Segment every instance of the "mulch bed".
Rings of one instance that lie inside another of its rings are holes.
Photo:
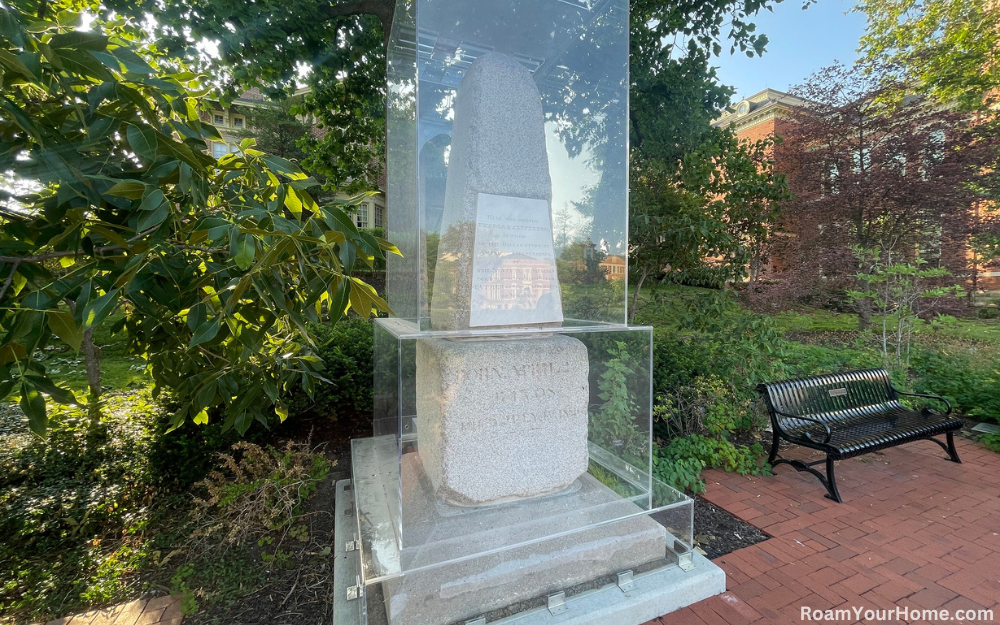
[[[273,432],[263,443],[280,447],[290,440],[316,445],[326,443],[326,456],[336,463],[304,508],[303,521],[309,526],[309,540],[305,542],[286,540],[281,549],[292,552],[295,565],[289,569],[268,570],[260,587],[235,601],[221,603],[197,614],[185,618],[185,625],[328,625],[332,620],[332,597],[333,589],[332,556],[316,556],[333,546],[335,485],[338,480],[350,478],[350,439],[370,435],[371,423],[335,421],[325,419],[291,420]]]
[[[732,552],[764,541],[770,538],[767,534],[723,509],[716,506],[700,496],[695,498],[694,516],[695,547],[711,560]]]

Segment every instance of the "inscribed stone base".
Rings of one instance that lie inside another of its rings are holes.
[[[480,339],[427,339],[418,341],[416,369],[418,447],[423,466],[439,498],[456,505],[477,506],[528,498],[565,489],[588,469],[587,437],[589,390],[589,360],[586,346],[577,339],[561,335],[521,336],[516,338]]]

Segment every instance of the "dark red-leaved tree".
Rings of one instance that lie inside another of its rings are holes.
[[[967,240],[974,221],[975,192],[972,187],[989,162],[988,140],[968,115],[905,93],[893,80],[892,68],[837,65],[819,71],[793,93],[810,103],[790,116],[777,157],[778,169],[786,173],[794,199],[786,204],[781,227],[787,236],[775,237],[775,253],[787,269],[781,281],[795,286],[799,294],[832,296],[854,287],[859,267],[851,249],[857,247],[880,250],[896,258],[926,261],[929,266],[944,266],[957,276],[968,276]],[[862,303],[858,308],[860,326],[867,327],[871,310]]]

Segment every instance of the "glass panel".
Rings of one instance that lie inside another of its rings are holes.
[[[399,0],[388,48],[388,236],[403,253],[388,260],[387,296],[396,318],[375,321],[376,407],[374,438],[354,442],[354,469],[366,584],[413,575],[462,563],[513,561],[519,547],[597,542],[609,531],[628,541],[644,535],[653,560],[691,550],[691,499],[651,477],[651,328],[626,326],[628,5],[624,0]],[[656,510],[669,522],[659,525],[645,517]]]
[[[449,330],[506,325],[559,325],[568,321],[625,323],[627,261],[627,121],[628,7],[624,0],[502,0],[478,3],[449,0],[400,1],[389,47],[388,194],[390,238],[404,255],[389,259],[387,295],[395,313],[425,329]],[[490,109],[489,122],[477,112]]]
[[[360,512],[368,525],[361,526],[367,583],[500,551],[691,503],[684,495],[651,477],[651,328],[596,325],[588,328],[531,329],[512,334],[504,331],[423,332],[413,323],[393,318],[375,321],[376,395],[375,438],[355,442],[354,468]],[[690,528],[675,517],[673,535],[690,548]]]
[[[421,308],[421,297],[426,297],[426,275],[421,259],[424,252],[426,232],[417,209],[416,77],[416,46],[415,3],[401,0],[397,2],[387,51],[387,175],[388,239],[398,247],[402,256],[392,256],[387,261],[387,296],[396,317],[416,322]]]

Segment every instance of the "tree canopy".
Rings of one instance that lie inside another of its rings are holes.
[[[199,60],[201,69],[221,80],[231,97],[246,87],[257,86],[278,99],[291,93],[295,80],[305,80],[311,91],[293,111],[312,113],[328,134],[309,145],[303,164],[308,171],[324,176],[328,186],[350,190],[375,189],[383,165],[385,104],[385,42],[396,0],[336,0],[328,3],[311,0],[236,2],[229,0],[190,0],[180,3],[151,0],[111,0],[104,5],[127,16],[151,15],[157,23],[158,45],[170,55]],[[727,103],[731,91],[718,85],[710,64],[711,56],[729,50],[752,55],[762,53],[768,38],[755,32],[752,16],[776,3],[765,0],[714,0],[694,4],[677,0],[632,0],[631,47],[632,88],[630,117],[635,145],[640,151],[676,165],[686,151],[699,145],[709,132],[708,123]],[[219,58],[210,58],[200,53],[204,40],[219,41]]]
[[[945,103],[956,102],[964,108],[985,110],[1000,97],[1000,7],[987,0],[860,0],[853,9],[867,15],[867,29],[861,40],[861,50],[871,62],[890,63],[898,66],[900,81],[908,87],[916,87]]]
[[[46,431],[46,398],[71,403],[77,399],[51,381],[38,351],[57,337],[77,350],[86,346],[91,331],[122,310],[121,327],[134,354],[144,355],[157,388],[174,390],[179,404],[173,422],[205,422],[212,412],[242,432],[254,422],[287,415],[281,396],[294,384],[309,388],[321,375],[308,324],[326,313],[335,318],[350,309],[365,317],[388,308],[369,285],[349,275],[356,265],[372,263],[393,246],[358,230],[340,205],[319,206],[308,192],[319,186],[290,161],[255,150],[252,140],[243,140],[239,152],[216,160],[203,152],[207,140],[219,139],[218,131],[199,120],[199,101],[206,93],[204,77],[180,68],[145,40],[145,33],[126,17],[96,21],[90,31],[79,30],[81,16],[66,9],[71,3],[46,3],[47,10],[12,8],[0,12],[0,171],[11,172],[21,184],[3,191],[0,219],[0,398],[16,393],[35,433]],[[97,404],[100,379],[91,380],[91,405]]]
[[[782,223],[796,236],[786,238],[785,259],[799,275],[791,281],[815,290],[820,283],[831,291],[852,287],[858,267],[852,249],[877,250],[882,258],[907,259],[921,258],[931,267],[946,266],[954,272],[966,271],[963,245],[972,229],[973,188],[988,172],[985,168],[995,156],[996,141],[990,126],[978,125],[964,113],[919,96],[895,97],[902,89],[893,66],[872,67],[835,65],[816,73],[795,93],[811,104],[796,111],[790,119],[778,156],[795,196],[786,209]]]

